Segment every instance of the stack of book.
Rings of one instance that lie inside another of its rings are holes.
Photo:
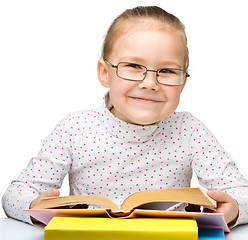
[[[151,203],[171,203],[167,206],[172,206],[172,202],[177,204],[183,202],[202,206],[213,209],[216,208],[216,202],[209,197],[203,189],[199,188],[184,188],[180,189],[166,189],[148,190],[135,193],[126,198],[120,208],[116,204],[109,200],[100,196],[84,195],[50,198],[43,199],[34,209],[24,210],[33,217],[47,225],[45,228],[45,240],[54,240],[58,239],[63,240],[76,239],[116,239],[120,240],[129,238],[134,239],[150,240],[154,239],[158,240],[162,239],[175,240],[181,239],[188,240],[208,240],[212,239],[218,240],[225,239],[225,233],[230,231],[224,219],[223,214],[219,213],[189,212],[178,212],[165,210],[141,209],[137,206],[152,206]],[[68,208],[68,205],[74,206],[79,204],[97,204],[105,207],[106,209],[96,210]]]

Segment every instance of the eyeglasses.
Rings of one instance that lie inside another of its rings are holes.
[[[142,65],[134,63],[126,62],[120,62],[116,65],[114,65],[109,62],[105,59],[104,61],[110,66],[114,68],[116,68],[116,75],[121,78],[126,80],[137,81],[142,81],[144,80],[146,76],[148,71],[157,73],[156,74],[156,78],[157,82],[163,85],[176,86],[182,86],[185,82],[186,78],[191,76],[185,71],[180,69],[172,68],[161,68],[157,70],[150,70],[146,67]]]

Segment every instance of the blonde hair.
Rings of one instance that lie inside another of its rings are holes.
[[[187,71],[189,64],[189,56],[187,44],[187,39],[184,26],[182,22],[175,16],[167,12],[161,8],[156,6],[140,6],[135,8],[126,10],[115,19],[110,26],[106,34],[103,44],[101,57],[104,59],[107,59],[111,53],[114,42],[122,35],[124,30],[122,26],[124,21],[137,19],[142,18],[149,18],[160,22],[177,30],[181,31],[184,37],[185,47],[185,63],[184,67]]]

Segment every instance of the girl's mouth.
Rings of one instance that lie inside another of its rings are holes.
[[[135,97],[130,97],[130,98],[140,102],[149,103],[155,103],[162,102],[157,100],[145,98]]]

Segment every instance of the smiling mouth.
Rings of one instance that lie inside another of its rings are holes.
[[[149,103],[156,103],[161,102],[163,101],[153,100],[155,99],[150,99],[135,97],[130,97],[130,98],[140,102]]]

